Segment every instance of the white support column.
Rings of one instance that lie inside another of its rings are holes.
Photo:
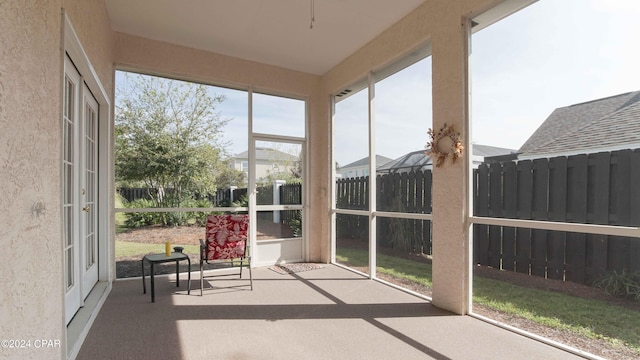
[[[280,187],[286,183],[286,181],[282,180],[274,180],[273,183],[273,205],[280,205],[280,193],[279,191]],[[274,210],[273,213],[273,223],[280,223],[280,211],[278,210]]]
[[[237,188],[237,186],[230,186],[230,202],[233,203],[235,199],[234,198],[234,192]]]
[[[468,222],[469,184],[469,168],[470,150],[467,146],[464,150],[463,160],[452,164],[449,158],[443,166],[433,168],[433,231],[433,305],[460,314],[468,313],[470,297],[470,242]],[[431,19],[434,31],[432,39],[433,73],[433,128],[437,131],[446,124],[454,126],[455,130],[461,133],[465,144],[469,144],[468,77],[469,21],[460,17],[459,1],[440,1],[438,16]]]
[[[376,227],[377,220],[374,214],[376,210],[376,149],[375,142],[375,80],[371,71],[368,76],[368,106],[369,128],[369,209],[369,272],[371,279],[376,277],[376,258],[377,246]]]

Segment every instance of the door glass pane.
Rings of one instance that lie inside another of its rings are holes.
[[[256,237],[258,241],[265,240],[296,238],[302,237],[302,210],[277,210],[273,211],[257,211],[257,235]]]
[[[74,220],[73,222],[73,207],[71,206],[65,206],[64,217],[65,215],[65,236],[66,242],[65,240],[66,247],[71,247],[73,244]]]
[[[65,251],[66,273],[66,288],[69,289],[74,286],[75,282],[74,283],[73,263],[74,265],[73,256],[73,248],[71,247]]]
[[[65,253],[65,280],[66,288],[69,289],[75,284],[73,271],[74,261],[73,253],[74,229],[74,188],[75,184],[74,177],[74,119],[75,85],[70,78],[66,75],[65,82],[63,121],[63,147],[64,151],[63,156],[63,197],[64,201],[63,208],[63,217]]]
[[[303,152],[302,144],[298,144],[270,141],[256,141],[255,168],[257,189],[256,200],[258,205],[302,205],[303,184],[302,180],[303,170]],[[302,237],[302,209],[288,210],[270,210],[266,211],[258,209],[257,216],[257,240],[263,240]]]
[[[253,93],[253,133],[271,134],[282,136],[289,136],[303,138],[305,137],[305,101],[277,96]]]
[[[264,205],[301,204],[303,165],[302,145],[282,142],[266,141],[256,141],[255,168],[255,172],[257,188],[257,205]]]

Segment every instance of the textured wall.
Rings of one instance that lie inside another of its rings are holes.
[[[112,90],[112,52],[111,33],[105,8],[101,0],[48,1],[4,0],[0,2],[0,129],[0,184],[3,194],[0,198],[0,206],[4,211],[0,221],[0,262],[4,265],[0,277],[0,339],[22,340],[22,349],[0,349],[0,358],[39,359],[66,358],[64,310],[63,246],[61,222],[61,143],[62,30],[61,9],[66,5],[73,11],[69,15],[107,92]],[[53,347],[43,347],[41,340],[51,340]]]
[[[62,271],[63,267],[60,207],[60,117],[61,89],[60,37],[61,21],[59,1],[34,1],[11,0],[0,2],[0,158],[0,188],[2,192],[0,203],[3,214],[0,218],[0,263],[4,264],[0,276],[0,339],[32,340],[31,348],[15,349],[0,349],[0,357],[16,358],[53,359],[62,357],[64,347],[35,349],[35,339],[59,340],[64,344],[63,281]]]
[[[83,48],[90,60],[107,94],[112,95],[114,90],[113,81],[113,71],[114,55],[113,57],[114,34],[111,30],[110,21],[103,0],[63,0],[63,6],[66,14],[70,19]]]

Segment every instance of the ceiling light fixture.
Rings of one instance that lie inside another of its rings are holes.
[[[313,27],[315,20],[315,0],[310,0],[310,29],[313,29]]]

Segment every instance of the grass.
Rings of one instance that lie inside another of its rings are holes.
[[[431,265],[416,261],[409,260],[382,254],[378,254],[376,258],[376,272],[408,280],[425,286],[432,287]],[[336,260],[340,263],[350,266],[357,267],[368,267],[368,252],[364,250],[349,248],[340,248],[336,256]]]
[[[574,333],[592,339],[602,339],[615,346],[625,346],[640,355],[640,313],[635,311],[596,300],[580,298],[560,293],[527,288],[495,280],[474,276],[473,302],[501,312],[528,319],[542,325],[557,329]],[[376,260],[376,271],[385,274],[431,287],[431,264],[382,254],[378,254]],[[336,258],[339,263],[355,267],[368,266],[368,251],[349,248],[338,248]]]
[[[155,253],[163,253],[165,250],[165,244],[157,244],[139,243],[124,241],[116,241],[115,247],[116,251],[116,257],[124,257],[135,256],[142,257],[143,255]],[[199,245],[184,245],[184,252],[187,254],[199,254]]]

